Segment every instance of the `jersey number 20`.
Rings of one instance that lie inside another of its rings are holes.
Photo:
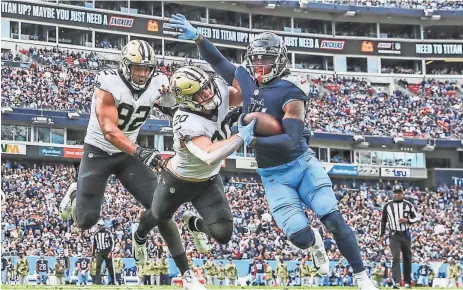
[[[127,131],[129,132],[137,130],[145,121],[148,117],[152,108],[148,106],[141,106],[135,111],[133,106],[125,103],[121,103],[118,107],[118,115],[119,123],[118,128],[123,131]],[[134,113],[137,117],[132,120]]]

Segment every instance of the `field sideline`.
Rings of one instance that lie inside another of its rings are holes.
[[[58,290],[85,289],[111,289],[126,290],[147,289],[170,290],[183,289],[183,288],[171,286],[108,286],[90,286],[62,285],[64,286],[58,285],[49,286],[37,285],[26,286],[6,285],[2,285],[1,289],[21,290],[42,289]],[[238,286],[236,287],[208,287],[207,289],[235,290],[242,289],[250,289],[269,290],[292,289],[301,289],[301,286],[285,287],[264,287],[266,286],[258,287],[242,287]],[[322,290],[335,289],[357,289],[357,287],[304,287],[304,289]],[[413,286],[412,290],[428,289],[432,288],[414,287]],[[462,289],[460,288],[444,288],[447,289]],[[391,288],[381,288],[384,289],[393,289]]]

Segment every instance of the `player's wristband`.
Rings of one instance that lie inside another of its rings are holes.
[[[196,32],[192,39],[192,40],[196,41],[199,37],[200,35],[198,29],[196,29]]]
[[[133,153],[134,156],[139,157],[140,157],[143,149],[141,146],[137,145],[135,145],[135,149]]]

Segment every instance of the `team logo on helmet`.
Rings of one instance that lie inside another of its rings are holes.
[[[120,68],[124,77],[131,85],[134,89],[141,90],[145,88],[147,83],[152,77],[154,73],[154,69],[156,65],[156,61],[154,49],[144,40],[132,40],[123,48],[121,53]],[[132,77],[132,67],[133,65],[143,66],[147,66],[151,68],[150,74],[148,76],[142,83],[135,82]]]
[[[289,61],[287,57],[287,48],[282,38],[274,33],[269,32],[265,32],[256,36],[250,43],[247,48],[247,51],[245,55],[247,69],[250,69],[256,79],[261,83],[266,83],[283,74],[287,70],[286,67],[288,65]],[[273,63],[264,65],[254,65],[252,60],[265,59],[263,58],[273,59]],[[256,68],[260,67],[269,67],[271,71],[267,72],[263,69],[262,72],[257,72]]]
[[[173,93],[176,98],[177,102],[181,107],[191,111],[199,112],[216,110],[220,105],[222,101],[219,90],[215,81],[211,75],[198,67],[190,66],[186,66],[175,71],[170,80],[170,85]],[[198,102],[195,95],[204,90],[209,90],[213,95],[213,97],[204,102]]]

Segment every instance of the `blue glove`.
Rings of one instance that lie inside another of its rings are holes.
[[[256,118],[253,118],[251,122],[249,124],[245,125],[243,119],[245,115],[246,114],[242,114],[239,119],[238,122],[238,131],[239,131],[238,135],[243,139],[244,143],[247,147],[250,147],[252,140],[253,142],[254,136],[254,127],[256,122]]]
[[[169,20],[170,26],[172,28],[179,29],[184,33],[180,33],[178,36],[179,39],[190,40],[196,40],[199,36],[198,30],[189,23],[189,22],[184,15],[180,14],[174,14],[170,16],[173,18]]]

